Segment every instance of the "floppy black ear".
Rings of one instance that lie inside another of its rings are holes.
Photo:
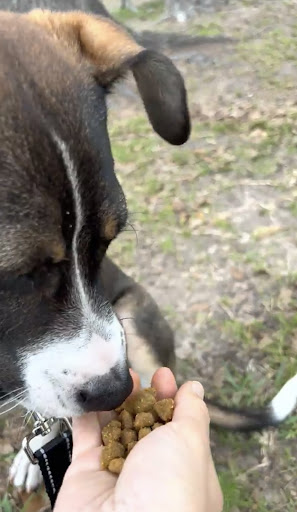
[[[130,67],[134,76],[147,113],[154,130],[164,139],[171,144],[176,145],[180,145],[186,142],[190,134],[190,120],[187,103],[187,95],[182,76],[170,59],[163,55],[157,52],[148,50],[143,50],[135,56]]]
[[[110,19],[98,16],[89,15],[82,12],[54,12],[37,9],[26,15],[32,21],[42,26],[59,41],[68,46],[74,53],[89,61],[92,65],[92,71],[99,83],[106,86],[110,85],[126,71],[132,70],[147,113],[154,130],[164,139],[170,143],[176,145],[183,144],[188,139],[190,132],[190,124],[185,87],[181,75],[171,60],[158,52],[146,50],[142,47],[120,26]]]

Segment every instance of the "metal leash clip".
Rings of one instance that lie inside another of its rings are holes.
[[[38,461],[33,452],[30,446],[30,442],[36,437],[40,435],[45,436],[52,432],[52,426],[58,422],[60,426],[60,432],[68,430],[72,431],[72,427],[71,424],[67,418],[57,418],[53,417],[49,418],[44,418],[41,414],[37,412],[33,412],[32,415],[34,419],[34,425],[31,433],[23,439],[22,446],[23,449],[32,464],[38,464]]]

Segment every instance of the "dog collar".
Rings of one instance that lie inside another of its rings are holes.
[[[72,456],[72,426],[67,418],[58,419],[53,417],[47,419],[35,411],[33,415],[35,421],[32,431],[28,436],[24,438],[22,445],[24,451],[32,464],[39,464],[42,474],[46,490],[50,500],[51,506],[53,508],[59,491],[61,487],[65,474],[71,462]],[[59,423],[60,430],[58,436],[53,439],[35,452],[34,453],[30,445],[32,439],[40,435],[45,436],[51,432],[54,424]]]

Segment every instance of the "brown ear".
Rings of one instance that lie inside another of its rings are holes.
[[[176,145],[183,144],[188,139],[190,132],[190,123],[185,86],[181,75],[170,59],[159,53],[142,49],[123,28],[107,18],[89,15],[81,12],[71,12],[61,13],[41,10],[37,9],[27,14],[30,20],[42,26],[64,45],[70,47],[79,57],[84,56],[94,67],[94,73],[99,83],[109,85],[126,71],[131,70],[134,76],[147,113],[154,130],[164,139],[170,143]]]

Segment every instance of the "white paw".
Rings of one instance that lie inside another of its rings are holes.
[[[15,487],[25,489],[29,493],[37,489],[41,485],[42,481],[42,475],[38,464],[34,466],[29,460],[23,449],[21,449],[16,456],[10,469],[9,476],[11,481]]]
[[[23,449],[21,449],[15,457],[9,472],[9,478],[15,487],[25,489],[29,493],[37,489],[43,481],[43,478],[38,464],[32,464],[29,460]],[[51,440],[58,434],[59,428],[58,424],[54,425],[51,433],[45,436],[39,436],[35,438],[30,442],[30,446],[34,452],[39,449]]]

